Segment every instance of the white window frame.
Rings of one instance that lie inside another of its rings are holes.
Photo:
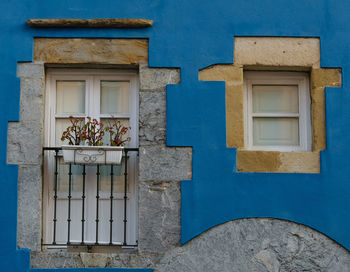
[[[245,149],[250,150],[273,151],[295,152],[312,151],[311,130],[312,132],[310,115],[311,105],[309,79],[309,74],[302,72],[274,72],[244,71],[244,121],[245,131],[244,135],[245,145]],[[253,145],[253,116],[268,117],[299,117],[299,145],[295,146],[259,146]],[[298,85],[299,109],[299,113],[295,114],[289,113],[273,113],[253,114],[252,107],[252,89],[253,85]]]
[[[56,114],[56,80],[86,80],[85,107],[85,114],[82,115],[74,114],[74,117],[84,117],[89,116],[98,120],[101,118],[110,118],[110,114],[100,114],[100,80],[130,81],[129,114],[113,114],[113,118],[120,119],[126,118],[129,119],[131,128],[130,133],[131,141],[126,145],[129,147],[139,147],[138,135],[139,97],[138,92],[139,86],[137,72],[134,70],[100,69],[79,69],[51,68],[46,70],[46,86],[45,109],[44,145],[48,147],[55,147],[55,122],[56,118],[67,118],[72,114]],[[52,231],[53,207],[52,202],[52,186],[54,169],[53,160],[54,152],[45,152],[44,157],[44,175],[43,198],[44,203],[43,208],[43,242],[48,243],[52,242]],[[136,180],[137,174],[137,156],[136,152],[129,152],[128,156],[129,166],[128,176],[130,181],[127,197],[133,201],[128,201],[128,211],[127,244],[136,244],[138,239],[137,234],[138,217],[137,192]],[[122,193],[114,193],[115,200],[123,200],[124,194]],[[81,197],[81,194],[72,191],[72,199],[77,199]],[[108,194],[101,191],[100,197],[109,198]],[[60,197],[60,191],[57,196]],[[51,246],[46,248],[53,248]]]

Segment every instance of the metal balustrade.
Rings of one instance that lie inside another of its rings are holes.
[[[110,165],[110,175],[109,218],[108,230],[102,230],[109,233],[109,243],[99,241],[100,205],[100,164],[93,165],[96,167],[96,193],[95,224],[95,242],[93,243],[85,241],[86,219],[86,177],[87,179],[86,165],[82,164],[82,170],[81,174],[82,178],[81,203],[81,242],[71,241],[71,223],[72,219],[71,217],[72,185],[72,163],[68,164],[69,168],[68,177],[68,193],[66,198],[68,202],[67,221],[66,228],[67,226],[67,243],[57,242],[56,238],[57,232],[57,210],[58,188],[58,181],[59,171],[58,167],[60,155],[61,147],[44,147],[43,152],[54,152],[54,175],[53,216],[52,220],[53,224],[53,233],[52,242],[42,244],[45,246],[89,246],[87,247],[96,246],[116,245],[131,246],[137,246],[137,244],[128,244],[127,241],[128,222],[127,213],[127,202],[128,198],[127,194],[128,186],[128,152],[138,152],[139,148],[123,148],[123,157],[125,161],[124,166],[124,175],[123,210],[124,212],[123,217],[117,220],[122,220],[123,224],[123,241],[120,243],[113,243],[113,234],[115,230],[113,224],[116,220],[113,216],[113,200],[115,199],[114,194],[114,180],[115,174],[113,165]]]

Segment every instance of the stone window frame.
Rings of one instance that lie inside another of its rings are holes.
[[[180,68],[152,68],[148,66],[148,38],[34,38],[34,56],[32,62],[18,62],[17,73],[21,83],[20,96],[20,122],[8,122],[7,164],[18,164],[18,205],[17,228],[17,247],[31,249],[31,261],[33,267],[48,267],[43,264],[38,264],[40,258],[47,260],[47,265],[54,267],[60,266],[54,256],[55,252],[43,250],[41,246],[42,230],[42,155],[44,122],[45,80],[45,69],[50,68],[133,69],[139,73],[139,146],[140,150],[138,164],[138,248],[133,251],[114,248],[110,253],[117,257],[123,251],[132,262],[142,256],[134,253],[147,254],[154,254],[180,244],[180,180],[191,179],[192,167],[192,147],[166,147],[166,85],[180,83]],[[171,223],[163,224],[163,217],[168,217]],[[92,251],[102,253],[104,249],[97,248]],[[94,260],[92,255],[86,261]],[[67,252],[68,256],[73,252]],[[101,254],[106,258],[107,254]]]
[[[324,87],[341,87],[341,68],[320,68],[320,38],[267,37],[234,37],[234,64],[216,64],[199,71],[199,80],[206,81],[225,81],[226,91],[226,125],[227,147],[237,148],[237,172],[301,173],[320,173],[320,152],[326,148],[326,137],[325,100]],[[253,151],[245,149],[244,132],[244,84],[243,73],[250,70],[275,71],[302,71],[310,73],[311,112],[312,134],[312,151],[308,152]]]

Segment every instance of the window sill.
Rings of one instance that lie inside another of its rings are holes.
[[[269,151],[261,151],[247,150],[237,149],[237,171],[240,172],[285,173],[320,173],[320,154],[318,151],[314,152],[291,152]]]

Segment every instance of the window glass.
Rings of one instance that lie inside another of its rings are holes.
[[[68,140],[62,141],[61,140],[62,135],[63,133],[67,128],[67,127],[71,125],[71,123],[69,119],[67,118],[58,118],[60,119],[56,119],[55,128],[55,142],[56,140],[55,146],[58,147],[62,145],[69,145]]]
[[[69,164],[65,164],[62,157],[59,159],[58,168],[58,180],[57,178],[58,191],[64,192],[68,193],[69,189]],[[82,191],[83,179],[82,172],[83,174],[83,167],[80,165],[76,165],[72,164],[71,167],[71,192],[75,191],[80,192]]]
[[[298,85],[253,85],[252,91],[253,101],[253,113],[299,113],[298,92]]]
[[[78,114],[76,113],[85,114],[85,81],[62,81],[58,80],[56,83],[56,113],[59,114]]]
[[[121,165],[113,165],[113,192],[116,193],[124,193],[124,179],[125,161],[123,157]],[[111,166],[109,165],[101,165],[100,168],[100,189],[101,191],[110,192],[111,186]]]
[[[100,109],[101,114],[110,114],[114,115],[123,114],[129,114],[129,95],[130,83],[128,82],[113,81],[101,80],[100,85],[101,90]]]
[[[261,146],[280,146],[284,145],[289,146],[295,146],[299,145],[299,118],[269,118],[253,117],[253,144]]]
[[[100,119],[104,126],[104,127],[109,126],[111,126],[115,120],[120,120],[120,122],[121,126],[125,126],[125,127],[129,128],[127,133],[123,136],[123,139],[125,139],[129,137],[130,133],[129,120],[128,118],[119,119],[117,118],[114,119],[110,118],[102,118]],[[110,140],[110,133],[107,131],[105,131],[105,134],[103,138],[103,145],[111,145]],[[126,141],[125,146],[127,146],[128,142],[127,143]]]

